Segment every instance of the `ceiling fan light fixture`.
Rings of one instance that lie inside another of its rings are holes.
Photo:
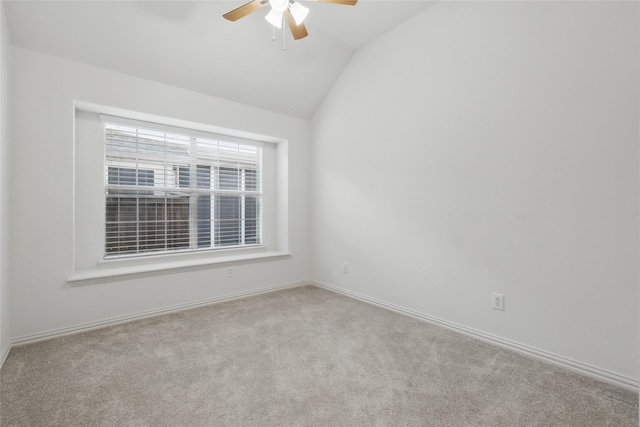
[[[309,13],[309,9],[298,2],[293,2],[290,7],[290,11],[295,21],[296,25],[300,25],[305,19]]]
[[[266,20],[275,27],[279,29],[282,28],[283,14],[282,12],[277,12],[276,10],[272,9],[270,11],[265,17]]]
[[[265,18],[274,28],[273,38],[275,41],[275,28],[286,30],[287,25],[291,31],[294,40],[299,40],[308,36],[307,30],[303,22],[309,13],[309,9],[298,3],[298,0],[251,0],[247,3],[234,9],[222,16],[229,21],[236,21],[264,7],[268,4],[270,7],[270,11]],[[357,0],[307,0],[312,1],[354,6],[358,1]],[[286,22],[284,22],[285,14],[286,12]],[[283,42],[285,35],[283,32]]]

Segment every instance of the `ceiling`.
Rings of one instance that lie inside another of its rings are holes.
[[[276,41],[272,42],[272,28],[264,18],[269,6],[233,23],[222,18],[223,14],[249,1],[4,1],[4,5],[12,44],[17,46],[176,86],[249,105],[303,118],[311,117],[357,49],[432,5],[433,1],[361,0],[354,7],[302,0],[311,11],[305,23],[310,36],[295,42],[287,31],[286,50],[282,50],[282,31],[276,32]]]

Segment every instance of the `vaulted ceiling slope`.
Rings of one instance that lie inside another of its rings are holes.
[[[160,82],[230,100],[302,118],[311,117],[357,49],[432,5],[430,1],[393,1],[361,0],[354,7],[302,0],[311,10],[305,23],[310,36],[295,42],[287,32],[286,51],[282,50],[282,33],[278,32],[273,43],[271,25],[264,19],[267,9],[252,14],[236,22],[225,21],[222,15],[249,0],[231,1],[5,1],[4,5],[12,43],[17,46]]]

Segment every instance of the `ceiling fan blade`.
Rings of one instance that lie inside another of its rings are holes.
[[[357,2],[357,0],[307,0],[310,1],[323,2],[337,4],[346,5],[350,5],[352,6],[356,4]]]
[[[303,23],[300,23],[300,25],[296,25],[295,21],[290,11],[287,9],[286,14],[287,21],[292,33],[295,40],[299,40],[309,35]]]
[[[223,15],[224,18],[230,21],[235,21],[248,15],[253,12],[257,11],[268,3],[268,0],[254,0]]]

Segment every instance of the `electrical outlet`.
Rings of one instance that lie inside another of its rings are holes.
[[[226,277],[233,277],[234,275],[234,268],[232,266],[228,266],[226,270]]]
[[[499,310],[504,311],[504,294],[492,293],[492,308],[496,310]]]
[[[343,266],[343,271],[345,274],[349,273],[349,265],[346,261]]]

